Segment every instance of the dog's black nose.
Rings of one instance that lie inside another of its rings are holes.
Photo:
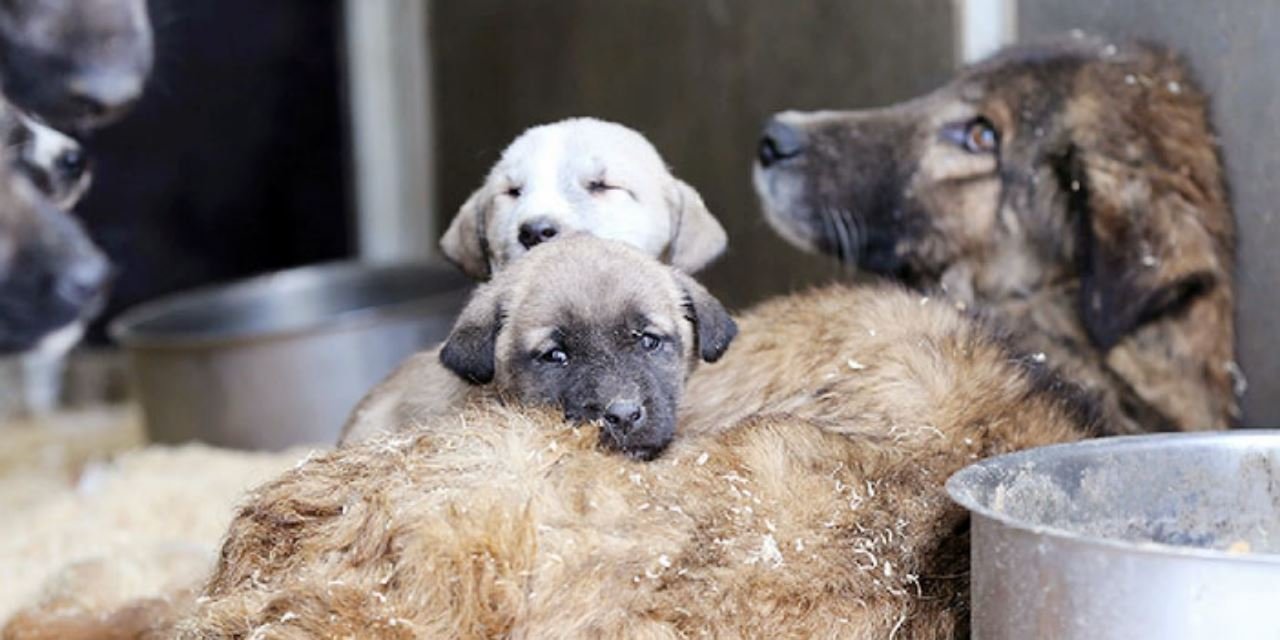
[[[64,177],[69,180],[75,180],[80,178],[84,173],[88,165],[87,155],[80,149],[68,149],[59,154],[55,159],[55,166],[57,171]]]
[[[553,238],[558,234],[558,229],[554,222],[546,218],[536,218],[522,224],[519,228],[518,239],[521,245],[528,249]]]
[[[762,167],[768,167],[780,161],[800,155],[805,149],[805,138],[803,132],[782,122],[777,118],[772,118],[766,126],[759,144],[758,153],[758,158]]]
[[[625,433],[635,429],[643,424],[646,414],[644,407],[639,402],[627,401],[612,401],[604,411],[603,418],[608,425]]]
[[[69,80],[66,89],[69,99],[85,116],[104,116],[131,106],[141,95],[145,79],[145,74],[128,71],[95,71],[81,74]]]
[[[112,271],[109,261],[95,253],[77,258],[73,264],[68,265],[56,282],[57,293],[64,301],[75,306],[81,306],[89,304],[104,294],[111,279]]]

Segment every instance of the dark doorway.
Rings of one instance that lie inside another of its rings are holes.
[[[345,158],[347,131],[343,93],[341,2],[332,0],[153,0],[151,4],[157,39],[157,65],[146,96],[130,116],[87,141],[95,162],[95,183],[78,210],[94,238],[112,258],[119,272],[109,307],[93,332],[92,340],[103,341],[102,325],[122,309],[165,293],[295,265],[349,256],[353,246],[351,206]]]

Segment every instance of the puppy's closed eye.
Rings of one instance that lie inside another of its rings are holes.
[[[611,183],[602,178],[597,178],[587,183],[586,190],[594,195],[602,194],[609,191],[622,189],[622,187]]]

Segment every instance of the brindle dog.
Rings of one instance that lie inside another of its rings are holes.
[[[780,113],[766,125],[753,175],[767,220],[790,242],[927,291],[941,290],[958,304],[992,316],[1017,332],[1018,347],[1053,365],[1097,395],[1112,433],[1227,428],[1238,415],[1234,386],[1240,381],[1233,354],[1233,286],[1234,226],[1218,148],[1206,115],[1207,100],[1176,55],[1158,47],[1074,37],[1063,41],[1013,48],[969,69],[933,93],[879,110]]]

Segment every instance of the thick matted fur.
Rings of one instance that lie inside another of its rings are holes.
[[[673,176],[654,147],[639,133],[620,124],[589,118],[575,118],[531,128],[512,141],[490,172],[483,185],[468,198],[441,239],[442,253],[471,276],[482,280],[542,242],[576,232],[624,242],[692,274],[719,257],[728,243],[725,232],[694,188]]]
[[[946,637],[966,627],[966,515],[946,498],[941,487],[948,474],[980,456],[1083,436],[1093,428],[1087,410],[1053,388],[1052,375],[1032,360],[1016,358],[992,335],[945,304],[927,303],[895,286],[829,289],[765,304],[740,320],[742,335],[721,363],[705,370],[750,379],[757,395],[739,412],[753,415],[730,425],[711,413],[693,416],[666,454],[653,463],[638,463],[599,451],[594,427],[570,427],[556,416],[487,405],[426,423],[414,432],[367,441],[312,460],[252,494],[231,527],[217,569],[198,605],[179,624],[179,637],[309,637],[351,634],[387,637],[775,637]]]
[[[780,113],[766,128],[754,179],[767,218],[789,241],[929,291],[937,291],[1014,329],[1023,351],[1043,353],[1050,363],[1097,394],[1106,412],[1109,433],[1226,428],[1237,415],[1233,330],[1234,227],[1218,147],[1207,118],[1207,100],[1177,55],[1158,47],[1081,37],[1013,48],[967,70],[932,94],[878,110]]]
[[[453,414],[469,400],[510,401],[559,407],[570,420],[602,422],[604,444],[636,458],[651,458],[661,452],[675,434],[677,408],[686,377],[699,361],[714,362],[726,352],[738,329],[723,306],[691,277],[623,243],[579,234],[537,246],[479,287],[461,313],[448,339],[439,347],[413,356],[366,396],[343,428],[342,443],[356,442],[381,432],[410,429],[434,416]]]

